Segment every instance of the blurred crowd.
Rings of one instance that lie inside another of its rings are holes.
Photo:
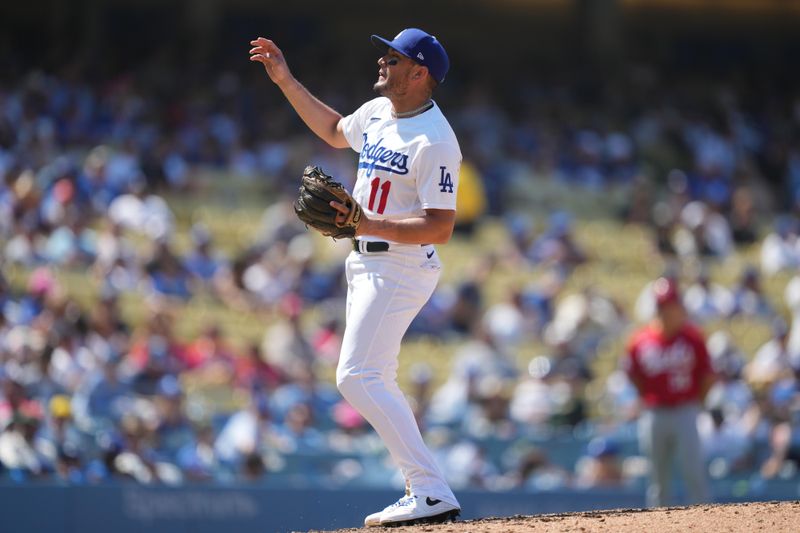
[[[319,374],[335,366],[342,332],[343,284],[341,263],[315,263],[312,243],[286,198],[298,169],[311,161],[344,178],[354,175],[355,157],[314,144],[284,104],[242,73],[225,72],[190,94],[144,72],[90,84],[73,75],[34,73],[0,89],[0,268],[26,272],[25,282],[13,285],[0,274],[0,479],[88,483],[126,479],[147,483],[270,481],[385,484],[389,477],[402,486],[370,428]],[[633,425],[639,410],[634,389],[620,370],[598,385],[593,372],[598,352],[654,313],[648,286],[629,310],[596,286],[572,293],[565,288],[575,269],[596,261],[575,239],[573,214],[554,210],[542,225],[524,208],[537,204],[537,192],[562,187],[591,194],[621,189],[628,199],[617,217],[649,229],[654,256],[684,282],[684,303],[695,322],[716,327],[742,318],[770,329],[773,337],[754,354],[743,354],[724,326],[707,338],[718,376],[699,425],[712,475],[720,479],[738,472],[766,479],[793,476],[800,449],[800,275],[785,286],[785,302],[770,301],[761,287],[764,276],[793,275],[800,264],[800,105],[788,90],[753,99],[755,89],[743,80],[688,80],[684,84],[663,83],[657,70],[632,65],[625,99],[612,86],[584,87],[573,80],[520,81],[512,114],[479,82],[445,94],[443,105],[459,136],[465,156],[463,202],[473,207],[458,229],[468,235],[482,215],[504,221],[510,245],[482,256],[460,279],[440,287],[412,325],[409,335],[431,335],[458,345],[446,383],[434,388],[431,368],[421,363],[412,369],[409,394],[418,419],[454,486],[494,489],[617,486],[642,480],[647,468],[637,454]],[[206,226],[192,224],[186,250],[176,247],[178,223],[166,197],[191,193],[195,171],[211,167],[263,184],[270,193],[258,237],[232,257],[223,253]],[[198,337],[186,339],[175,332],[176,313],[201,297],[239,312],[272,313],[261,343],[235,349],[222,325],[209,323]],[[732,287],[713,281],[708,269],[747,245],[760,247],[760,263],[746,267]],[[535,282],[510,291],[502,301],[487,303],[486,281],[500,268],[536,271]],[[57,271],[84,272],[99,288],[87,308],[58,280]],[[126,293],[141,294],[144,306],[135,320],[120,311]],[[518,351],[533,343],[545,348],[520,369]],[[331,89],[333,105],[346,112],[360,104]],[[317,313],[313,321],[302,320],[309,309]]]

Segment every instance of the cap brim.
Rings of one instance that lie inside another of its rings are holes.
[[[392,42],[384,38],[377,35],[371,35],[370,39],[373,45],[384,53],[391,49],[399,53],[405,57],[409,57],[406,53],[392,45]]]

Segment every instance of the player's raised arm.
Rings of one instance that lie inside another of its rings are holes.
[[[292,74],[281,51],[274,42],[263,37],[259,37],[251,41],[250,60],[261,63],[271,80],[278,86],[300,117],[315,134],[330,145],[337,148],[345,148],[349,146],[338,123],[343,118],[340,114],[312,95]]]

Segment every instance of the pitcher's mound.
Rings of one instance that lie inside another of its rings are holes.
[[[683,533],[688,531],[703,532],[744,532],[795,533],[800,532],[800,501],[786,502],[749,503],[721,505],[701,505],[689,507],[665,508],[646,510],[617,510],[531,516],[521,516],[460,521],[452,524],[414,526],[391,528],[348,529],[343,531],[415,533],[425,532],[430,533],[488,533],[601,532],[623,533],[628,532],[658,533],[667,532]]]

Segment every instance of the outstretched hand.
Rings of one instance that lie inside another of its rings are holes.
[[[262,37],[259,37],[249,43],[254,47],[250,49],[250,60],[261,63],[272,81],[279,85],[291,77],[291,74],[282,52],[273,41]]]

